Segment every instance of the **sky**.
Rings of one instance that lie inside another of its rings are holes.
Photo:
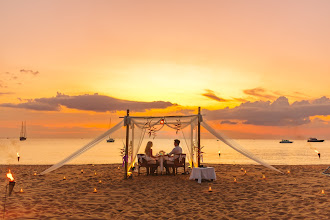
[[[330,138],[330,89],[329,84],[330,62],[330,2],[326,0],[311,1],[307,0],[280,1],[276,0],[225,1],[219,0],[199,1],[195,0],[165,1],[142,0],[138,1],[85,0],[13,1],[0,0],[0,137],[18,137],[22,120],[27,122],[28,136],[32,138],[93,138],[108,129],[110,117],[114,126],[129,108],[132,115],[176,115],[195,114],[199,105],[205,119],[218,130],[234,138],[280,138],[302,139],[311,137]]]

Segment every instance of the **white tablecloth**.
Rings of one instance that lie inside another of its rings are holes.
[[[193,168],[189,179],[192,180],[198,179],[198,183],[201,183],[202,179],[212,180],[216,180],[216,176],[215,171],[213,167],[206,167],[204,168]]]

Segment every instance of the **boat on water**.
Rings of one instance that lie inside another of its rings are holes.
[[[114,142],[116,141],[112,138],[110,136],[107,140],[107,142]]]
[[[106,141],[109,143],[115,142],[115,139],[111,138],[110,134],[108,138]],[[111,119],[110,117],[109,126],[109,130],[111,126]]]
[[[324,140],[319,140],[316,138],[310,138],[306,141],[309,142],[324,142]]]
[[[293,141],[283,139],[278,143],[293,143]]]
[[[20,135],[20,141],[25,141],[27,139],[26,134],[26,122],[23,122],[22,120],[22,125]]]

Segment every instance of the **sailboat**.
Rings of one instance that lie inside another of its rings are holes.
[[[22,120],[22,125],[20,135],[20,141],[25,141],[27,139],[26,136],[26,121],[25,124]]]
[[[108,138],[106,141],[109,142],[114,142],[116,141],[112,138],[111,138],[110,134]],[[111,125],[111,117],[109,123],[109,129]]]

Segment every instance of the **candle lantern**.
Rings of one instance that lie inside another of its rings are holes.
[[[93,193],[97,193],[97,189],[95,187]]]
[[[82,168],[81,173],[84,173],[84,170]]]
[[[212,189],[210,184],[209,187],[208,192],[212,192]]]

